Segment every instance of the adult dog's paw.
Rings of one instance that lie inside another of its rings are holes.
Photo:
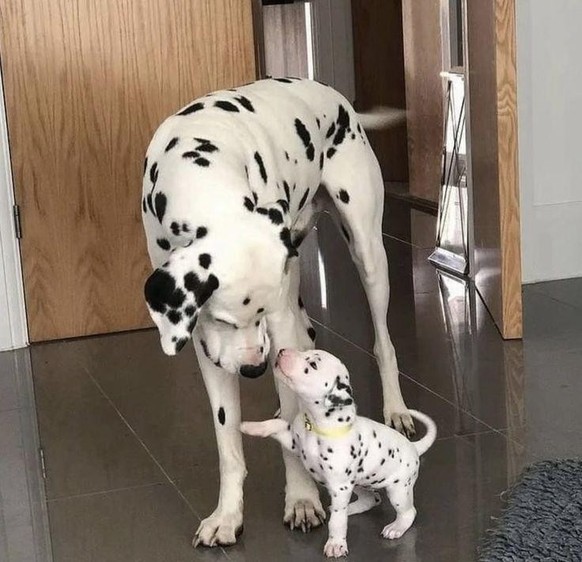
[[[304,499],[293,501],[286,504],[283,522],[289,526],[291,530],[296,529],[301,529],[304,533],[308,532],[313,528],[320,526],[326,520],[326,514],[318,498],[315,504],[312,500]]]
[[[242,514],[221,514],[216,512],[202,521],[193,539],[192,543],[194,547],[201,545],[210,547],[231,545],[236,543],[237,537],[243,532],[242,518]]]
[[[413,419],[408,412],[396,412],[392,413],[385,413],[385,423],[405,435],[408,439],[412,439],[416,434],[416,432]]]

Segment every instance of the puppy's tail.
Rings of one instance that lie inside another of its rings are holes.
[[[413,442],[413,444],[416,448],[419,456],[423,455],[433,444],[437,435],[437,428],[435,422],[428,416],[420,412],[413,410],[409,410],[410,415],[424,424],[427,429],[426,435],[418,441]]]
[[[366,113],[358,113],[358,118],[360,123],[365,130],[369,130],[382,129],[396,126],[406,122],[406,111],[402,109],[391,108],[387,107],[378,107]]]

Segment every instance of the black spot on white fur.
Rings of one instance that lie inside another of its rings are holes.
[[[301,210],[305,204],[309,194],[309,187],[305,192],[301,199],[299,203],[298,210]]]
[[[199,239],[203,238],[207,235],[208,231],[206,227],[200,226],[202,227],[198,227],[196,231],[196,238]]]
[[[211,257],[208,253],[204,253],[199,255],[199,263],[202,268],[207,269],[208,269],[211,263]]]
[[[255,152],[254,157],[255,160],[258,166],[261,177],[262,178],[264,183],[267,183],[268,176],[267,175],[263,160],[261,156],[258,152]]]
[[[225,424],[226,417],[225,416],[225,412],[223,407],[220,407],[218,411],[218,420],[220,424],[224,426]]]
[[[166,251],[168,251],[170,248],[171,247],[169,242],[168,240],[164,238],[161,238],[156,240],[157,245],[162,249]]]
[[[240,111],[238,107],[232,103],[228,101],[222,100],[220,100],[215,102],[214,106],[228,112],[238,112]]]
[[[206,281],[202,281],[195,272],[189,272],[184,277],[184,285],[187,290],[194,293],[196,300],[197,306],[200,307],[209,299],[212,294],[219,286],[219,280],[211,273]]]
[[[204,103],[200,102],[196,102],[188,106],[181,111],[177,114],[181,116],[188,115],[201,110],[204,108]]]
[[[146,301],[152,310],[161,313],[165,313],[167,309],[176,309],[182,306],[186,296],[183,290],[177,286],[174,277],[162,269],[156,269],[146,282],[144,289]]]
[[[333,144],[337,146],[341,144],[345,138],[348,129],[350,125],[350,119],[349,114],[341,104],[338,111],[337,126],[337,131],[335,135],[333,140]]]
[[[154,203],[155,211],[155,215],[160,223],[162,223],[165,214],[167,203],[167,198],[165,194],[161,192],[157,192],[155,196]]]
[[[350,200],[350,197],[346,190],[342,189],[340,189],[339,194],[338,193],[339,198],[343,203],[348,204]]]
[[[252,103],[249,99],[244,96],[239,96],[234,99],[239,103],[247,110],[254,113],[255,111],[254,107]]]
[[[171,139],[165,149],[165,153],[169,151],[177,145],[179,140],[178,137],[173,137],[175,138]]]
[[[306,149],[306,155],[309,161],[313,161],[315,156],[315,151],[313,143],[311,141],[311,135],[305,125],[300,119],[296,118],[295,121],[295,128],[297,133]]]
[[[289,228],[285,227],[280,231],[280,238],[287,250],[289,258],[298,256],[297,250],[292,242],[291,235]]]

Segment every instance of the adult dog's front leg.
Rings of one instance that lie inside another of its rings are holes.
[[[241,416],[239,381],[237,375],[230,374],[212,364],[201,350],[199,344],[195,340],[195,348],[212,409],[220,464],[220,487],[218,504],[214,512],[207,518],[202,521],[193,539],[193,546],[201,545],[212,546],[235,544],[237,535],[242,531],[243,517],[243,485],[246,474],[246,470],[240,430]]]
[[[305,532],[322,524],[325,519],[325,512],[321,504],[317,487],[298,457],[289,450],[283,449],[283,455],[286,473],[286,485],[284,521],[291,529],[300,528]],[[284,348],[299,349],[307,349],[310,339],[307,334],[307,330],[301,321],[300,312],[297,305],[299,288],[299,273],[297,260],[293,260],[289,274],[291,282],[288,297],[290,306],[269,317],[269,329],[271,337],[271,355],[273,364],[279,350]],[[281,407],[281,418],[288,423],[292,423],[298,411],[298,403],[296,395],[285,385],[277,381],[277,385]]]

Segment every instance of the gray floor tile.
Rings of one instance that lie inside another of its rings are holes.
[[[494,432],[466,437],[455,437],[438,441],[423,458],[420,475],[415,492],[418,516],[413,529],[398,541],[384,541],[379,534],[383,527],[394,519],[394,513],[385,497],[382,505],[367,513],[350,518],[348,536],[351,560],[391,561],[428,560],[469,562],[476,559],[476,547],[480,537],[492,524],[491,517],[498,515],[502,504],[500,496],[521,468],[521,458],[515,458],[515,449],[504,436]],[[260,464],[256,466],[251,463],[246,484],[245,529],[239,544],[227,550],[228,556],[235,560],[255,561],[259,562],[272,560],[309,561],[318,559],[326,539],[326,528],[319,528],[306,535],[288,530],[282,523],[284,475],[278,446],[270,441],[246,439],[245,445],[251,459],[260,459]],[[203,486],[185,487],[185,494],[191,502],[207,510],[212,510],[217,483],[212,481]],[[213,493],[208,493],[208,487],[214,487]]]
[[[78,361],[75,351],[77,342],[41,345],[33,348],[33,363],[41,442],[45,457],[47,477],[47,495],[50,499],[164,481],[163,475],[133,434],[126,426],[113,407],[97,388]]]
[[[578,278],[572,278],[574,279],[569,279],[540,283],[539,283],[528,286],[528,288],[538,291],[556,300],[582,310],[582,279]]]
[[[194,550],[191,545],[191,539],[198,520],[172,486],[160,484],[121,491],[88,495],[48,502],[53,539],[54,562],[154,562],[169,561],[174,562],[228,560],[221,548],[213,550]]]
[[[26,386],[28,383],[25,373],[30,372],[29,357],[29,349],[21,349],[7,352],[0,352],[0,412],[25,407],[33,407],[32,398],[29,394]]]
[[[5,562],[50,562],[50,540],[41,471],[39,465],[37,440],[30,433],[35,430],[36,419],[33,412],[28,409],[21,409],[0,412],[0,561]]]

